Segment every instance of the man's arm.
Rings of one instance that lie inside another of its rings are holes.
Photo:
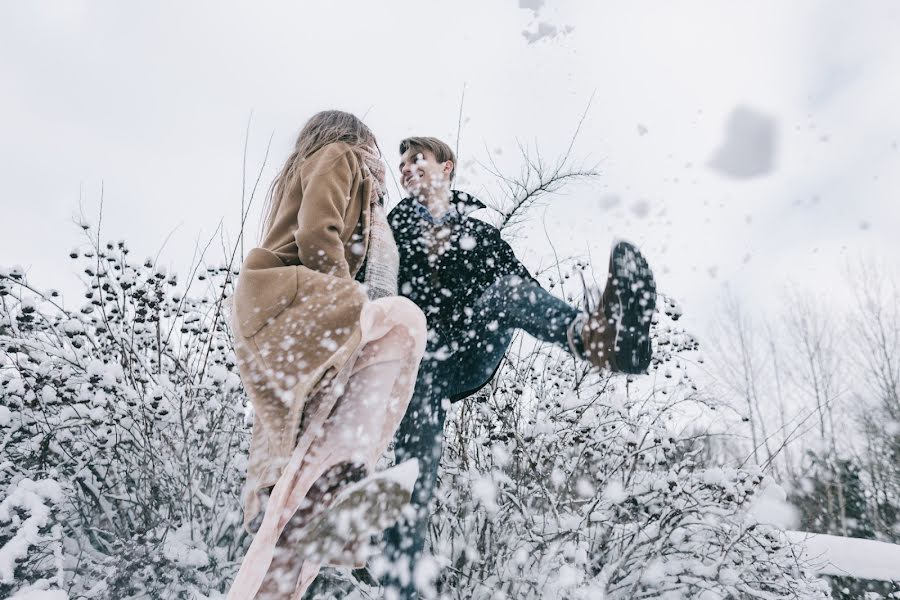
[[[497,272],[499,276],[516,275],[527,281],[531,281],[539,285],[539,283],[517,257],[509,244],[503,239],[499,230],[493,226],[482,222],[483,235],[490,241],[489,246],[491,249],[492,258],[495,258]]]

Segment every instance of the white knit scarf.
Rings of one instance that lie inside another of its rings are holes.
[[[373,181],[372,192],[370,198],[369,244],[365,262],[365,275],[364,280],[369,298],[373,300],[382,297],[396,296],[398,292],[399,253],[383,208],[383,199],[386,195],[384,163],[375,148],[364,146],[360,148],[360,156]]]

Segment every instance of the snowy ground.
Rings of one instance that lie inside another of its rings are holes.
[[[848,576],[863,579],[890,581],[900,581],[900,545],[891,544],[878,541],[821,534],[812,534],[804,532],[788,532],[790,538],[795,542],[800,543],[805,547],[807,556],[820,564],[818,572],[825,575]]]

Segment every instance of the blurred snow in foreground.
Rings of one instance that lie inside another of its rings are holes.
[[[724,140],[709,161],[708,166],[723,175],[737,179],[746,179],[766,175],[773,170],[776,149],[777,127],[776,121],[768,116],[746,107],[738,107],[732,111],[727,123]]]

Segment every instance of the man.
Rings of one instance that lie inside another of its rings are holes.
[[[426,354],[421,364],[414,395],[395,438],[396,460],[420,459],[420,474],[412,500],[416,515],[411,523],[401,523],[385,532],[386,555],[395,568],[385,576],[385,585],[399,591],[402,600],[418,597],[411,578],[399,573],[408,568],[411,576],[423,549],[441,453],[443,426],[449,404],[473,394],[489,382],[499,366],[516,329],[522,329],[539,340],[555,343],[598,367],[625,373],[645,373],[651,358],[649,327],[656,300],[655,282],[646,260],[634,246],[622,241],[614,245],[610,259],[609,279],[598,306],[584,313],[541,288],[494,227],[468,215],[485,205],[471,195],[450,189],[457,165],[452,148],[437,138],[413,137],[400,142],[402,187],[410,194],[391,211],[389,219],[400,254],[399,291],[423,309],[428,322],[429,336]]]

